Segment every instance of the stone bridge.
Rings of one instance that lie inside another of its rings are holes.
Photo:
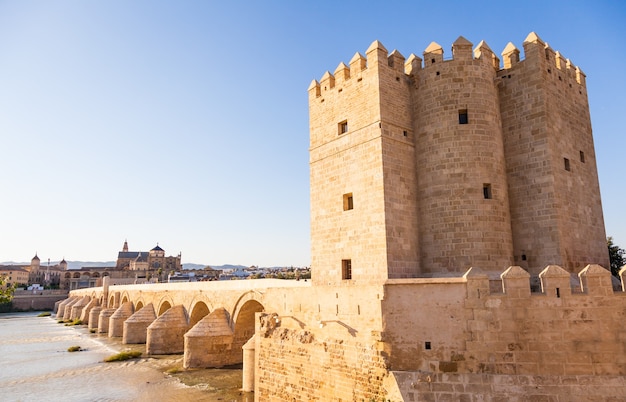
[[[184,367],[219,367],[243,363],[243,347],[255,334],[255,313],[269,311],[284,315],[287,305],[284,301],[305,288],[310,288],[312,283],[305,281],[292,281],[265,279],[261,280],[171,283],[147,285],[131,285],[109,286],[106,280],[103,286],[72,291],[67,299],[57,303],[56,310],[58,319],[71,320],[80,319],[91,330],[113,337],[121,337],[124,344],[146,344],[146,354],[184,354]]]
[[[57,317],[67,320],[80,318],[99,333],[122,338],[123,344],[145,343],[147,354],[183,354],[183,367],[217,367],[243,363],[243,391],[255,391],[255,400],[329,401],[482,399],[529,400],[563,397],[568,400],[623,400],[626,396],[626,365],[623,324],[626,317],[626,267],[621,271],[622,287],[615,287],[609,271],[597,265],[588,265],[576,276],[553,264],[539,274],[540,287],[531,286],[531,275],[519,266],[508,267],[497,279],[473,267],[459,277],[390,279],[383,282],[357,285],[349,281],[338,285],[267,279],[237,281],[109,286],[72,291],[69,298],[58,304]]]

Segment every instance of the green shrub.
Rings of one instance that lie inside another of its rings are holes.
[[[37,317],[47,317],[51,316],[51,313],[49,312],[43,312],[39,314],[38,313]]]
[[[124,351],[108,357],[103,361],[108,362],[122,361],[140,357],[143,353],[139,351]]]
[[[171,367],[165,371],[166,374],[170,374],[171,375],[179,373],[183,371],[184,370],[180,367]]]
[[[69,326],[82,325],[82,320],[78,319],[75,319],[75,320],[67,322],[65,325],[65,326]]]
[[[80,351],[83,349],[79,346],[72,346],[68,348],[68,352],[75,352]]]

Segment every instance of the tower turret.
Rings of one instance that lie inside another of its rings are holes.
[[[40,267],[40,259],[36,253],[34,257],[31,260],[30,268],[31,272],[35,271],[39,271]]]
[[[414,163],[414,152],[410,105],[410,82],[405,72],[405,58],[397,50],[389,54],[380,42],[374,41],[366,51],[366,58],[357,52],[347,67],[342,62],[332,75],[327,71],[318,83],[314,80],[309,87],[310,117],[310,149],[312,212],[311,216],[313,281],[320,284],[336,283],[347,280],[362,282],[380,281],[392,278],[416,276],[418,265],[417,238],[413,229],[416,225],[417,210],[410,200],[415,198],[415,169],[404,169]],[[413,57],[409,63],[412,67],[416,61]]]
[[[502,55],[505,60],[505,69],[499,71],[500,83],[500,107],[503,125],[508,184],[511,203],[511,224],[514,237],[514,263],[537,275],[546,265],[558,265],[570,272],[577,272],[588,264],[609,265],[588,102],[584,74],[558,51],[554,50],[532,31],[523,42],[525,59],[519,62],[519,52],[512,44],[508,44]]]
[[[441,47],[431,44],[424,53],[425,67],[412,76],[417,83],[413,98],[414,128],[416,132],[416,163],[418,180],[419,230],[422,274],[432,274],[444,272],[463,272],[471,266],[477,266],[484,270],[502,270],[512,264],[512,242],[503,143],[499,112],[494,55],[484,41],[476,49],[477,58],[472,57],[472,44],[461,36],[453,44],[453,59],[444,61]]]

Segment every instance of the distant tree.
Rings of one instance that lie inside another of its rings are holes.
[[[616,276],[618,276],[619,271],[626,263],[624,256],[626,252],[618,246],[614,244],[612,237],[607,237],[607,245],[609,254],[610,262],[611,273]]]
[[[15,290],[15,285],[6,286],[6,280],[4,275],[0,275],[0,304],[5,304],[11,302],[13,297],[13,294]]]

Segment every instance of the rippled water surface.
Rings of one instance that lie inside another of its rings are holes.
[[[120,351],[128,349],[145,351],[145,345],[122,345],[120,339],[89,333],[86,327],[67,327],[50,317],[37,317],[37,313],[0,314],[0,401],[190,401],[222,401],[251,402],[254,394],[243,394],[238,390],[241,386],[241,369],[215,369],[180,371],[182,367],[182,355],[142,358],[123,362],[103,363],[104,358]],[[80,346],[84,351],[70,353],[66,350],[71,346]]]

